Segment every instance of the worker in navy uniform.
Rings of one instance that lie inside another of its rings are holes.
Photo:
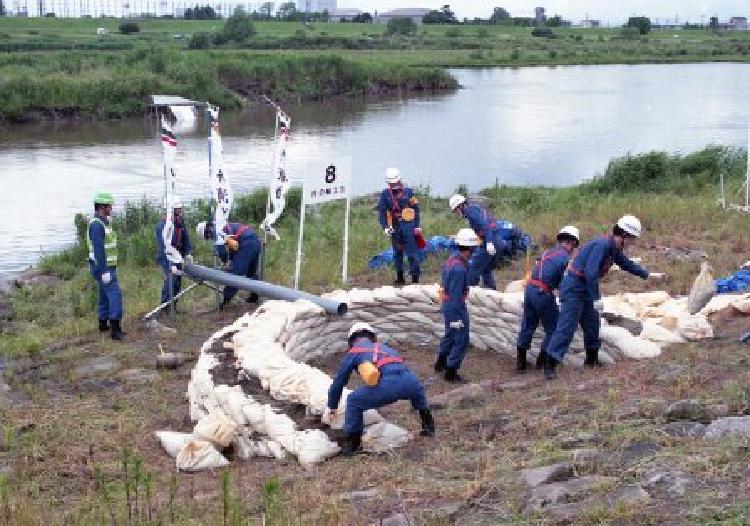
[[[364,385],[351,392],[346,400],[344,428],[347,438],[341,454],[345,456],[351,456],[361,448],[361,441],[364,427],[363,414],[367,410],[380,408],[400,400],[409,400],[413,408],[419,412],[423,436],[433,436],[435,432],[435,424],[425,396],[424,389],[417,376],[406,366],[402,357],[390,346],[377,342],[375,330],[368,323],[358,322],[351,327],[348,337],[348,350],[329,389],[327,407],[322,417],[322,422],[329,425],[338,408],[342,393],[352,372],[356,370],[362,378]]]
[[[168,259],[163,238],[163,230],[167,220],[166,211],[157,224],[155,230],[157,249],[157,256],[156,260],[164,275],[164,281],[161,293],[161,304],[170,301],[170,278],[173,297],[179,294],[181,287],[182,265],[178,263],[173,263]],[[175,199],[172,206],[173,212],[173,222],[174,228],[171,243],[184,260],[192,261],[192,247],[189,232],[185,225],[182,210],[183,206],[179,199]]]

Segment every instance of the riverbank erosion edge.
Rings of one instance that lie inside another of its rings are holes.
[[[326,54],[306,55],[286,53],[255,53],[239,51],[221,51],[198,53],[154,47],[119,53],[73,52],[50,53],[43,55],[22,53],[0,56],[0,122],[79,119],[107,119],[148,114],[151,94],[169,93],[212,103],[224,109],[235,109],[259,103],[264,95],[278,102],[300,102],[350,96],[373,96],[403,92],[434,92],[458,89],[459,83],[451,74],[439,67],[361,60]]]

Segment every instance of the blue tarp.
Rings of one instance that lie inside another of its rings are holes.
[[[750,289],[750,270],[737,270],[735,273],[728,277],[715,280],[718,293],[728,293],[741,292]]]
[[[510,258],[515,257],[519,251],[526,252],[531,246],[531,239],[529,235],[525,234],[516,226],[511,223],[506,222],[502,222],[501,227],[510,225],[501,232],[501,236],[507,243],[503,246],[498,248],[501,257]],[[445,236],[434,236],[426,242],[425,248],[418,251],[418,260],[423,261],[427,255],[433,253],[448,252],[456,249],[455,243],[449,238]],[[372,270],[391,264],[394,258],[394,252],[391,247],[371,258],[368,266]]]

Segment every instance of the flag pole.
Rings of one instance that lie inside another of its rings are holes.
[[[302,249],[303,241],[305,216],[306,214],[306,192],[307,170],[305,168],[305,178],[303,182],[303,188],[301,201],[300,220],[297,248],[294,283],[295,290],[299,290],[299,285],[301,270]]]

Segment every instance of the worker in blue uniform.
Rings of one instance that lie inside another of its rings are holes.
[[[348,336],[348,350],[329,389],[327,406],[321,420],[325,424],[330,425],[333,417],[337,412],[342,393],[353,371],[357,370],[362,378],[364,385],[351,392],[347,398],[344,419],[344,430],[346,434],[346,442],[340,453],[344,456],[350,456],[360,449],[364,425],[363,414],[367,410],[380,408],[400,400],[409,400],[413,408],[419,412],[423,436],[434,436],[435,424],[422,386],[417,376],[406,366],[402,357],[392,348],[377,341],[375,330],[368,323],[358,322],[351,327]]]
[[[445,371],[444,377],[446,381],[453,383],[460,383],[465,381],[458,373],[468,348],[469,342],[469,315],[466,303],[469,287],[469,263],[472,253],[481,242],[473,230],[469,228],[464,228],[459,231],[454,239],[458,250],[450,255],[443,267],[442,273],[441,307],[444,317],[445,331],[440,343],[434,368],[436,372]]]
[[[231,260],[231,273],[238,276],[258,279],[257,270],[261,246],[261,242],[256,232],[248,225],[237,223],[227,223],[220,234],[225,240],[225,244],[217,246],[217,254],[223,263]],[[200,222],[195,229],[200,237],[212,240],[216,237],[214,223]],[[226,286],[223,291],[223,300],[220,305],[220,309],[226,308],[238,291],[236,287]],[[260,299],[256,293],[251,293],[246,300],[249,303],[255,303]]]
[[[490,210],[476,203],[468,202],[462,194],[456,194],[449,199],[449,206],[454,213],[468,220],[470,228],[474,230],[481,243],[473,253],[470,261],[469,274],[469,286],[477,286],[481,279],[483,288],[496,289],[493,272],[497,265],[499,256],[498,251],[504,245],[497,222]]]
[[[97,283],[98,291],[98,309],[99,330],[103,332],[109,330],[111,338],[115,340],[122,340],[126,334],[121,327],[121,320],[123,316],[122,296],[116,273],[118,260],[117,237],[111,223],[112,208],[114,201],[112,194],[107,192],[98,192],[94,197],[94,205],[95,215],[89,222],[87,230],[88,259],[91,273]]]
[[[405,285],[404,274],[404,251],[407,256],[412,283],[418,283],[421,272],[418,257],[417,237],[422,235],[420,227],[420,212],[418,202],[412,189],[404,186],[398,169],[389,167],[386,171],[386,180],[387,186],[381,193],[378,205],[379,222],[385,234],[390,237],[394,253],[394,261],[397,275],[394,285]]]
[[[640,237],[642,230],[640,221],[632,215],[625,215],[618,220],[614,227],[611,235],[600,236],[585,244],[572,260],[560,286],[561,308],[557,326],[548,344],[544,366],[544,374],[547,379],[554,379],[556,375],[555,366],[562,361],[573,338],[576,327],[580,324],[583,332],[586,357],[584,364],[591,367],[600,366],[598,353],[601,343],[599,336],[600,322],[600,314],[603,308],[599,287],[599,281],[609,270],[613,264],[617,264],[620,268],[643,279],[654,278],[662,278],[662,274],[651,273],[625,256],[623,251]]]
[[[560,229],[556,237],[557,245],[543,253],[534,268],[524,290],[524,301],[522,321],[517,340],[517,371],[525,371],[527,367],[527,352],[530,348],[534,332],[541,321],[545,334],[537,360],[537,368],[543,366],[545,353],[550,339],[557,325],[559,310],[554,292],[560,285],[572,253],[579,245],[579,231],[575,226],[567,225]]]
[[[170,301],[170,280],[172,297],[176,296],[181,291],[182,263],[171,263],[167,256],[163,236],[163,231],[167,218],[165,213],[158,222],[155,228],[155,235],[157,247],[157,255],[156,260],[164,275],[164,281],[161,293],[161,304]],[[192,247],[189,232],[185,225],[183,215],[183,206],[179,199],[175,199],[172,206],[173,210],[173,222],[174,228],[171,243],[175,250],[180,254],[183,259],[192,260]]]

